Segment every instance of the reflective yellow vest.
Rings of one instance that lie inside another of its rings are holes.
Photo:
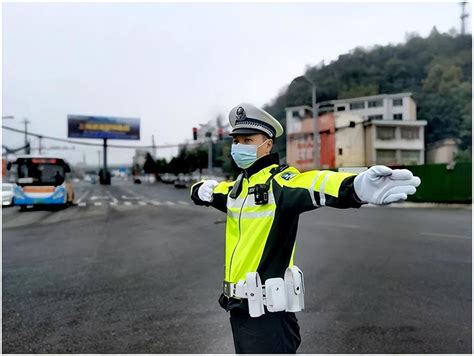
[[[222,182],[214,189],[212,203],[200,201],[197,192],[203,182],[196,183],[191,189],[191,197],[196,204],[216,207],[227,214],[225,253],[225,281],[235,283],[246,278],[248,272],[258,272],[263,283],[266,279],[284,276],[286,268],[293,265],[298,220],[301,213],[324,206],[340,208],[360,207],[361,203],[354,191],[353,184],[355,174],[316,170],[300,173],[295,167],[288,167],[274,176],[270,181],[267,204],[259,205],[255,199],[256,186],[265,184],[272,175],[273,170],[279,167],[274,156],[264,156],[248,169],[243,171],[234,182]]]

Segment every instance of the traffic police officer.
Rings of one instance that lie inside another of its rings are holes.
[[[293,167],[279,164],[278,156],[270,153],[275,139],[283,134],[283,129],[279,122],[268,113],[250,104],[244,103],[233,108],[229,115],[233,139],[231,155],[241,172],[234,182],[220,182],[209,180],[199,182],[191,187],[191,199],[198,205],[211,206],[227,214],[225,258],[224,292],[219,299],[220,305],[229,312],[236,353],[295,353],[301,342],[298,323],[294,313],[289,309],[271,312],[267,295],[265,307],[255,313],[253,293],[236,293],[239,287],[250,289],[249,283],[255,279],[257,288],[266,281],[287,277],[286,273],[292,268],[299,215],[304,212],[326,206],[338,208],[358,208],[365,203],[384,205],[407,198],[407,194],[414,194],[421,180],[407,170],[393,170],[384,166],[374,166],[360,174],[342,173],[323,170],[315,170],[301,173]]]

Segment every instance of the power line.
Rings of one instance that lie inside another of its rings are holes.
[[[101,147],[104,145],[100,143],[83,142],[61,138],[45,135],[29,132],[23,130],[17,129],[3,125],[2,126],[3,129],[18,133],[34,136],[39,138],[68,143],[79,145],[90,146]],[[136,146],[118,145],[108,144],[108,147],[130,149],[154,149],[165,148],[178,147],[182,144],[155,145],[147,146]]]

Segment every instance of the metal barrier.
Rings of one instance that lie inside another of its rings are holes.
[[[421,178],[421,185],[417,188],[417,192],[413,195],[408,197],[408,201],[417,202],[461,203],[472,203],[472,162],[461,162],[452,164],[433,164],[399,167],[395,167],[409,169],[414,175]]]

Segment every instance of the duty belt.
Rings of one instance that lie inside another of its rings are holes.
[[[303,274],[299,268],[295,266],[291,266],[286,269],[284,279],[279,277],[267,279],[263,285],[258,272],[247,272],[246,279],[235,283],[224,281],[223,286],[223,291],[224,295],[230,298],[243,298],[248,300],[249,313],[251,317],[258,317],[265,313],[264,305],[269,312],[277,312],[281,311],[296,312],[304,309],[304,287]]]
[[[245,286],[243,282],[244,281],[237,283],[233,283],[225,281],[223,281],[223,294],[229,298],[247,298],[247,294],[245,290]],[[262,285],[263,298],[264,296],[265,298],[265,285]]]

